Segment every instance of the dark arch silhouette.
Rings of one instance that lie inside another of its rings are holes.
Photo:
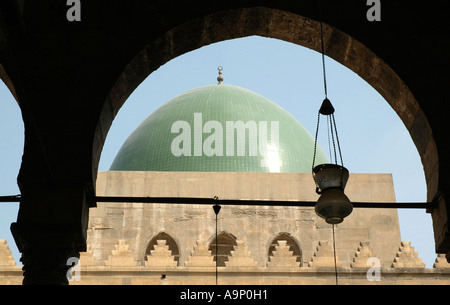
[[[151,41],[137,53],[124,69],[112,87],[101,113],[99,122],[105,123],[97,126],[96,134],[100,132],[105,136],[116,114],[132,93],[151,73],[167,62],[181,55],[212,43],[255,35],[283,40],[320,52],[320,22],[288,11],[265,7],[252,7],[250,8],[232,9],[213,13],[175,27],[156,39]],[[400,118],[408,130],[422,160],[427,185],[428,201],[432,201],[436,194],[439,179],[438,172],[439,163],[436,144],[428,121],[415,97],[408,87],[395,71],[371,50],[352,36],[324,22],[323,26],[325,50],[326,55],[332,58],[357,74],[383,96]],[[97,168],[103,142],[98,145],[93,155],[94,166]],[[95,139],[105,139],[96,135]]]
[[[61,241],[67,242],[65,253],[85,251],[89,207],[95,206],[95,184],[100,154],[111,123],[121,106],[138,84],[164,63],[184,53],[218,41],[255,35],[280,39],[319,50],[317,1],[269,1],[212,2],[196,6],[191,3],[157,3],[150,1],[117,1],[91,1],[83,7],[84,22],[68,24],[64,17],[68,7],[63,1],[0,1],[1,64],[5,72],[0,75],[6,82],[21,106],[25,128],[25,142],[21,168],[17,179],[22,197],[18,219],[10,228],[23,256],[24,268],[41,270],[41,263],[57,266],[65,263],[67,257],[61,256],[61,262],[43,262],[40,247],[34,247],[34,240],[39,239],[39,245],[51,251],[58,251],[62,246]],[[436,200],[437,208],[431,209],[437,253],[446,253],[450,262],[449,200],[450,178],[447,113],[441,109],[447,100],[445,89],[449,81],[447,58],[449,39],[443,32],[450,7],[444,0],[438,5],[405,8],[391,1],[383,4],[384,21],[375,25],[366,20],[367,6],[348,1],[328,0],[324,22],[325,53],[357,73],[382,95],[397,113],[410,133],[422,160],[428,192],[428,201]],[[37,272],[26,272],[25,283],[66,281],[64,276],[54,277],[59,267],[47,268],[44,278]],[[65,40],[57,37],[70,37],[70,44]]]

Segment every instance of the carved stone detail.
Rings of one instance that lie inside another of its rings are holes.
[[[352,269],[353,268],[368,268],[372,266],[367,264],[368,259],[375,256],[373,249],[369,246],[369,242],[360,242],[360,244],[351,264]]]
[[[269,259],[268,267],[270,268],[285,267],[300,267],[300,263],[296,261],[297,257],[293,255],[293,251],[290,251],[290,247],[287,245],[287,241],[285,240],[278,240],[278,244],[279,245],[275,246],[275,251],[273,251],[273,256],[270,256]]]
[[[238,240],[236,241],[237,245],[237,246],[234,247],[234,251],[231,251],[231,256],[229,257],[229,261],[225,262],[226,266],[229,267],[256,267],[257,264],[254,259],[251,255],[250,251],[247,250],[247,245],[246,247],[244,241]]]
[[[172,255],[172,251],[169,250],[169,246],[166,244],[166,240],[157,240],[157,245],[154,246],[154,250],[150,250],[150,255],[146,255],[147,261],[145,262],[145,266],[152,267],[177,267],[177,262]]]
[[[414,251],[414,247],[411,247],[411,242],[409,241],[406,242],[402,240],[399,250],[396,255],[392,264],[392,268],[425,268],[425,263],[422,263],[422,259],[418,257],[418,253]]]
[[[309,267],[335,267],[335,261],[333,247],[332,243],[329,241],[319,241],[315,252],[311,260],[312,261],[308,263]],[[337,255],[336,258],[336,266],[340,267],[340,264]]]

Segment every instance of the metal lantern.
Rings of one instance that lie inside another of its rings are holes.
[[[334,115],[335,109],[330,101],[327,97],[327,89],[324,46],[323,35],[323,26],[321,20],[320,25],[320,29],[322,52],[322,61],[324,88],[325,98],[319,110],[316,130],[313,161],[312,170],[313,178],[316,184],[316,191],[320,196],[315,206],[315,211],[317,215],[325,219],[326,222],[333,225],[343,222],[344,218],[351,214],[353,207],[348,197],[344,194],[344,190],[349,177],[349,171],[343,166],[343,162]],[[321,115],[327,117],[329,149],[330,153],[330,161],[332,159],[330,139],[331,137],[334,156],[334,163],[315,165],[315,161],[320,119]],[[338,165],[337,150],[339,154],[341,165]]]
[[[353,207],[348,197],[343,193],[349,177],[349,172],[343,165],[342,156],[334,116],[334,108],[329,100],[325,98],[319,111],[316,133],[312,171],[314,180],[316,184],[316,191],[320,196],[315,206],[315,211],[317,215],[325,219],[328,224],[338,224],[343,222],[344,218],[351,214]],[[332,139],[335,163],[328,163],[315,166],[315,159],[320,118],[321,114],[327,117],[329,129],[328,136]],[[339,154],[341,165],[337,164],[337,150]]]
[[[343,222],[344,218],[351,214],[353,207],[349,199],[344,193],[344,189],[349,177],[349,172],[345,167],[334,164],[321,164],[313,168],[313,177],[316,184],[316,192],[321,195],[318,200],[315,206],[315,211],[317,215],[325,219],[326,222],[330,224],[338,224]]]

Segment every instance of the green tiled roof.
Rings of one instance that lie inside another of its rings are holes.
[[[276,104],[262,96],[243,88],[223,84],[202,87],[188,91],[176,97],[163,105],[143,121],[124,143],[112,164],[110,170],[137,171],[194,171],[217,172],[311,172],[314,140],[310,133],[291,115]],[[319,147],[316,157],[316,164],[328,163],[327,157]]]

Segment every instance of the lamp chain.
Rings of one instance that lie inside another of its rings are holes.
[[[316,126],[315,141],[314,147],[313,160],[312,169],[314,169],[315,163],[316,154],[317,146],[317,141],[319,128],[320,120],[320,112],[318,112],[317,127]]]
[[[323,74],[324,88],[325,98],[327,98],[327,87],[326,76],[325,57],[324,43],[323,34],[323,24],[322,19],[321,17],[320,24],[321,43],[322,62]]]
[[[215,257],[216,255],[215,273],[216,287],[218,284],[218,229],[217,225],[218,221],[218,213],[216,213],[215,226],[216,224],[215,237],[215,244],[216,249]]]
[[[340,142],[339,141],[337,127],[335,121],[334,114],[332,114],[331,117],[332,117],[335,130],[336,135],[336,139],[338,147],[339,154],[341,162],[341,165],[344,166],[341,150],[340,146]]]
[[[335,231],[335,224],[332,225],[333,239],[333,250],[334,258],[335,276],[335,282],[337,286],[338,284],[338,275],[337,266],[336,249]]]
[[[331,135],[333,147],[334,157],[335,164],[337,164],[336,146],[335,141],[333,127],[333,122],[332,120],[333,114],[329,116],[330,126]],[[331,160],[331,157],[330,158]]]

